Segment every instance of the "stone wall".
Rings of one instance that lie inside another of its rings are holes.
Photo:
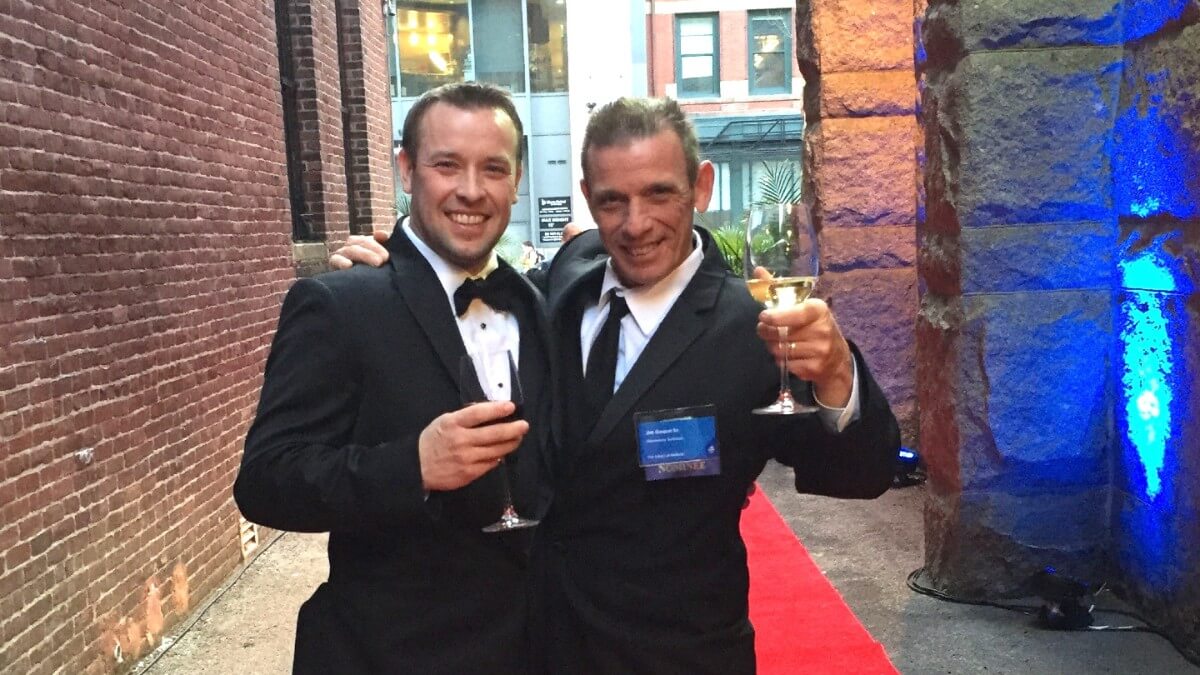
[[[801,71],[805,79],[805,194],[815,202],[814,214],[821,238],[824,268],[820,292],[834,307],[843,331],[862,348],[900,421],[905,445],[917,444],[914,325],[917,303],[915,224],[917,216],[915,85],[913,69],[913,0],[866,1],[858,0],[799,0],[797,7],[796,42]]]
[[[1200,390],[1194,386],[1200,378],[1200,168],[1200,24],[1200,9],[1183,10],[1189,3],[1164,3],[1157,14],[1141,14],[1128,29],[1124,72],[1116,128],[1115,183],[1114,196],[1119,218],[1116,291],[1117,349],[1113,366],[1117,394],[1114,492],[1112,522],[1115,560],[1124,592],[1152,620],[1200,656]]]
[[[926,519],[926,568],[936,585],[960,595],[983,597],[1029,593],[1029,576],[1048,565],[1087,582],[1112,581],[1153,620],[1196,649],[1198,644],[1200,528],[1195,376],[1197,227],[1200,222],[1200,70],[1197,3],[1187,0],[1152,3],[1081,0],[1051,4],[1022,0],[971,3],[931,0],[922,24],[926,216],[918,227],[922,291],[918,333],[918,394],[923,455],[930,472]]]

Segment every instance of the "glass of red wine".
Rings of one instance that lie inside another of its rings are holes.
[[[483,528],[484,532],[492,533],[532,527],[538,525],[540,521],[522,516],[518,513],[513,502],[506,460],[502,458],[498,464],[504,499],[504,508],[498,521]],[[464,405],[489,400],[482,386],[475,363],[470,355],[463,355],[460,360],[460,388]],[[515,421],[522,418],[524,401],[523,394],[516,365],[511,352],[505,351],[510,375],[509,396],[516,408],[513,414],[493,423],[501,423]]]

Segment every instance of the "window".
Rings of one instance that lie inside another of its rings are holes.
[[[753,11],[749,13],[749,91],[753,94],[783,93],[791,91],[791,15],[788,9],[775,10]]]
[[[704,14],[702,15],[678,15],[676,25],[676,71],[677,93],[678,98],[712,96],[718,96],[720,88],[717,14]]]
[[[527,15],[529,50],[529,73],[531,89],[534,93],[559,93],[568,91],[567,63],[566,11],[563,2],[552,0],[532,0],[527,3]]]
[[[397,10],[394,20],[396,43],[398,47],[401,96],[417,96],[440,85],[474,78],[472,70],[472,46],[469,25],[469,12],[466,0],[435,5],[421,5],[422,9],[414,9],[415,3],[402,3],[402,8]]]

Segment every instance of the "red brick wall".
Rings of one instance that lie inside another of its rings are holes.
[[[304,191],[307,210],[305,216],[317,238],[335,243],[344,239],[349,232],[350,220],[343,141],[341,103],[342,93],[339,72],[337,18],[335,12],[335,0],[289,0],[292,35],[292,47],[298,93],[301,155],[305,168]]]
[[[748,51],[747,14],[745,10],[720,11],[718,20],[720,35],[720,77],[723,81],[746,80],[748,70],[747,55]]]
[[[68,4],[31,0],[0,1],[0,258],[0,673],[98,673],[118,670],[113,647],[121,645],[125,667],[156,644],[164,629],[208,596],[239,563],[237,513],[229,494],[282,293],[292,276],[273,5],[262,0],[221,0],[217,3],[162,3],[149,0]],[[78,462],[75,454],[91,451],[91,464]]]
[[[347,102],[351,115],[350,127],[345,131],[349,136],[352,159],[347,169],[350,175],[351,196],[350,200],[351,226],[355,232],[369,232],[373,229],[391,229],[394,219],[394,193],[391,134],[391,103],[388,78],[388,48],[385,22],[380,3],[371,1],[361,8],[357,2],[346,1],[343,8],[343,45]]]
[[[650,62],[649,67],[653,85],[652,96],[664,96],[666,92],[666,85],[675,83],[675,16],[671,14],[652,14],[650,20],[648,39],[653,38],[653,44],[648,46],[650,53]]]

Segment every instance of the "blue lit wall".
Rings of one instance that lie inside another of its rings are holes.
[[[1183,274],[1177,259],[1164,249],[1179,235],[1166,233],[1146,242],[1134,234],[1127,243],[1119,269],[1123,291],[1118,294],[1119,360],[1117,427],[1120,447],[1118,491],[1129,497],[1117,512],[1118,552],[1122,568],[1164,592],[1179,584],[1181,566],[1174,553],[1181,547],[1176,519],[1176,504],[1180,492],[1182,444],[1178,430],[1187,414],[1191,378],[1184,352],[1189,325],[1185,302],[1186,294],[1192,292],[1191,281]]]
[[[1195,433],[1188,435],[1192,417],[1198,413],[1191,390],[1194,373],[1191,315],[1186,305],[1196,286],[1187,260],[1195,258],[1195,238],[1187,233],[1200,225],[1200,145],[1193,127],[1195,91],[1188,91],[1199,63],[1181,63],[1167,40],[1149,40],[1128,50],[1121,111],[1117,119],[1114,198],[1125,239],[1117,254],[1117,395],[1116,424],[1118,457],[1115,490],[1115,543],[1117,562],[1132,586],[1160,599],[1177,596],[1196,576],[1187,551],[1196,549],[1195,533],[1186,526],[1197,502]],[[1126,19],[1127,38],[1136,41],[1178,18],[1185,2],[1135,3]]]

